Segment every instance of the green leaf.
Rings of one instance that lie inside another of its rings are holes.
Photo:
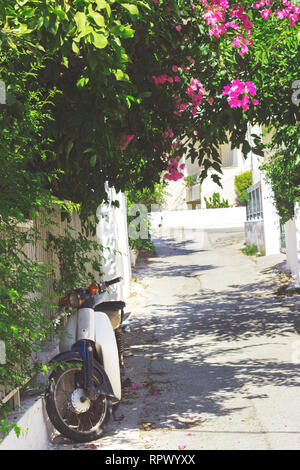
[[[128,81],[129,81],[129,77],[128,74],[124,73],[121,69],[116,69],[118,70],[113,70],[113,72],[117,80]]]
[[[75,54],[78,54],[79,52],[79,48],[77,44],[73,41],[72,44],[72,49]]]
[[[82,88],[86,85],[88,84],[89,80],[89,78],[87,77],[82,77],[77,81],[76,85],[78,88]]]
[[[96,164],[97,160],[97,155],[95,154],[91,156],[90,160],[90,164],[93,168]]]
[[[132,4],[122,3],[121,6],[126,9],[129,14],[132,18],[133,19],[137,19],[135,18],[139,17],[139,11],[137,6]]]
[[[86,15],[82,12],[77,12],[74,17],[75,22],[79,31],[82,32],[85,30],[87,23],[87,19]]]
[[[141,98],[146,98],[151,97],[152,93],[153,92],[147,91],[146,92],[142,92],[140,95]]]
[[[99,13],[92,11],[91,11],[89,15],[99,27],[104,27],[105,25],[105,21],[104,16]]]
[[[102,49],[106,47],[108,43],[108,41],[106,37],[102,34],[96,33],[95,32],[91,35],[93,36],[93,40],[92,42],[95,47],[99,49]]]
[[[102,9],[107,8],[108,4],[105,0],[95,0],[97,5],[97,7],[99,10]]]

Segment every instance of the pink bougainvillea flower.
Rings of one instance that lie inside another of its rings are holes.
[[[136,384],[134,384],[133,387],[134,390],[140,389],[142,387],[140,385]]]
[[[282,19],[286,17],[286,13],[285,15],[284,11],[277,9],[275,12],[276,16],[280,19]]]
[[[127,138],[127,142],[130,143],[133,139],[135,136],[136,135],[128,135]]]
[[[174,133],[171,128],[168,128],[168,135],[171,139],[172,138],[174,137]]]
[[[255,96],[257,91],[253,83],[254,82],[249,81],[244,83],[238,79],[233,81],[230,85],[225,86],[223,89],[223,96],[229,95],[228,96],[227,100],[231,108],[243,107],[241,108],[246,111],[249,107],[250,101],[249,95]],[[258,103],[257,100],[253,103],[252,99],[252,104]]]
[[[118,149],[122,151],[126,149],[128,145],[133,139],[136,136],[134,135],[127,135],[123,136],[119,136],[118,141]]]
[[[182,28],[182,26],[180,25],[178,25],[174,28],[179,32],[180,32]]]
[[[176,65],[172,66],[172,70],[175,74],[178,70],[178,66],[174,66]]]
[[[272,13],[272,10],[270,9],[264,9],[266,10],[261,10],[260,13],[261,17],[265,19],[268,19]]]
[[[249,99],[248,95],[243,95],[242,100],[240,101],[242,101],[241,105],[244,110],[246,111],[249,107]]]
[[[172,167],[177,169],[178,167],[178,163],[175,158],[171,158],[170,161],[170,165],[172,165]]]

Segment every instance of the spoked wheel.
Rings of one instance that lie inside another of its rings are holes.
[[[86,442],[95,440],[101,436],[111,416],[112,406],[111,400],[107,397],[102,395],[95,400],[89,399],[86,395],[83,386],[83,378],[82,365],[77,362],[71,361],[67,366],[59,367],[53,372],[49,378],[49,385],[45,394],[46,408],[50,419],[55,428],[63,435],[73,440],[80,442]],[[99,386],[104,381],[100,370],[94,367],[93,372],[93,382],[95,386]]]

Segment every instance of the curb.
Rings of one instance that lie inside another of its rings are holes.
[[[25,431],[18,438],[14,430],[11,430],[9,434],[5,437],[0,444],[0,450],[47,450],[49,447],[49,440],[54,432],[54,428],[49,419],[46,411],[43,397],[37,395],[26,397],[21,401],[21,408],[12,413],[12,418],[17,424],[21,428]]]

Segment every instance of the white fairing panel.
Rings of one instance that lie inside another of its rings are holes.
[[[78,311],[77,316],[78,320],[77,321],[77,340],[89,340],[94,341],[95,335],[95,326],[94,317],[95,319],[94,309],[88,308],[80,308]]]
[[[103,366],[111,384],[115,396],[119,401],[121,398],[121,385],[120,376],[119,359],[118,350],[115,337],[115,334],[110,321],[106,314],[101,312],[95,312],[95,343],[97,352],[102,354],[103,362]]]

